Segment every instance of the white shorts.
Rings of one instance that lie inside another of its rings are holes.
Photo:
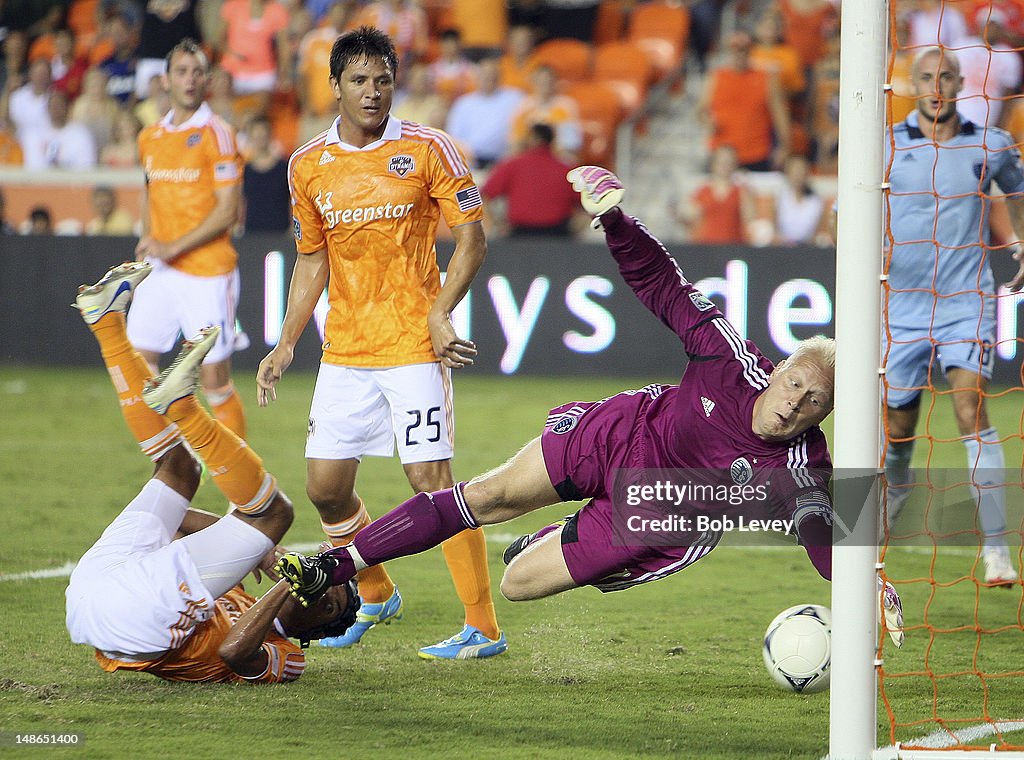
[[[66,623],[73,643],[88,644],[117,659],[144,660],[181,645],[191,634],[193,627],[211,616],[215,600],[242,580],[273,546],[273,542],[261,532],[242,520],[227,516],[208,528],[176,541],[172,540],[189,504],[185,498],[160,481],[153,478],[110,525],[77,564],[66,592]]]
[[[237,268],[229,274],[203,277],[184,273],[162,262],[151,260],[153,271],[137,288],[127,318],[127,332],[130,343],[137,349],[163,354],[175,348],[181,336],[189,340],[207,325],[221,326],[221,334],[203,363],[208,364],[224,361],[230,357],[236,346],[235,315],[240,291],[240,278]]]
[[[454,423],[453,395],[449,370],[436,362],[381,369],[354,368],[321,363],[312,400],[305,457],[309,459],[357,459],[363,456],[393,456],[396,440],[402,464],[451,459],[453,453]]]

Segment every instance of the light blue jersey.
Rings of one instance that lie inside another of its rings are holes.
[[[938,145],[918,128],[918,112],[913,112],[893,128],[894,145],[886,145],[886,160],[893,156],[889,179],[889,227],[893,236],[889,283],[892,289],[888,306],[889,324],[895,327],[927,330],[961,321],[977,325],[982,321],[994,320],[995,286],[987,251],[989,240],[988,217],[993,180],[1006,195],[1024,192],[1024,175],[1013,139],[1003,130],[962,121],[958,135]]]

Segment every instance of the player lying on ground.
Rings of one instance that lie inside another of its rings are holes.
[[[791,357],[774,366],[751,341],[743,340],[714,304],[685,279],[674,259],[643,225],[617,208],[625,191],[615,175],[599,167],[579,167],[568,174],[586,210],[598,219],[623,277],[644,304],[681,338],[690,361],[678,385],[653,385],[593,403],[576,402],[553,409],[543,433],[497,470],[440,492],[421,493],[361,530],[350,545],[310,557],[287,553],[277,565],[300,600],[311,604],[333,585],[347,582],[362,568],[428,549],[463,529],[502,522],[560,501],[590,499],[576,515],[516,541],[504,553],[508,565],[500,589],[509,600],[537,599],[584,585],[611,592],[665,577],[705,557],[719,542],[722,531],[707,530],[671,546],[625,545],[617,533],[616,477],[626,470],[736,473],[744,483],[764,486],[773,515],[792,521],[793,531],[821,576],[831,577],[832,502],[829,490],[831,464],[824,435],[818,426],[833,408],[835,344],[821,337],[803,342]],[[889,585],[884,596],[889,630],[898,642],[902,640],[899,599]],[[679,513],[692,516],[709,508],[707,503],[683,503]]]
[[[95,646],[97,659],[104,670],[141,670],[168,680],[278,682],[297,680],[306,665],[302,649],[287,638],[292,635],[303,641],[342,633],[354,622],[357,600],[353,584],[333,588],[314,605],[304,609],[290,597],[287,582],[280,581],[258,601],[246,594],[239,582],[249,573],[272,567],[278,544],[293,520],[292,506],[254,451],[202,408],[195,397],[200,364],[217,339],[219,327],[205,328],[192,342],[186,342],[174,363],[154,381],[147,364],[127,340],[124,315],[136,286],[152,271],[148,262],[115,266],[97,285],[81,288],[75,304],[98,341],[127,422],[144,452],[157,463],[154,475],[79,562],[66,592],[67,627],[73,642]],[[205,461],[216,484],[235,508],[224,518],[188,507],[200,481],[199,466],[186,444]]]

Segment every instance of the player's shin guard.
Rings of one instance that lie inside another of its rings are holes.
[[[489,568],[487,562],[486,543],[483,529],[464,530],[442,544],[442,550],[457,593],[465,609],[465,623],[478,629],[489,639],[497,639],[500,635],[491,593]]]
[[[389,599],[394,592],[394,585],[383,565],[363,569],[356,576],[361,600],[370,603],[381,603]],[[322,527],[332,544],[336,547],[348,545],[352,542],[356,534],[373,521],[360,498],[358,510],[355,515],[336,524],[321,522]]]
[[[345,583],[364,567],[379,564],[388,560],[421,552],[433,547],[468,528],[478,527],[471,513],[466,506],[462,491],[465,483],[459,483],[455,487],[430,494],[419,493],[360,531],[354,538],[351,546],[333,550],[328,553],[343,560],[332,576],[332,585]]]
[[[204,391],[206,398],[215,417],[237,436],[244,440],[247,434],[246,418],[240,396],[231,382],[222,387],[215,389],[209,389]]]
[[[984,533],[986,546],[1006,546],[1006,538],[1004,534],[1006,529],[1005,484],[1004,468],[1005,464],[1003,450],[997,431],[993,426],[978,433],[977,438],[971,437],[963,440],[967,453],[968,470],[971,474],[972,483],[970,489],[979,510],[979,522]]]
[[[103,359],[118,397],[124,419],[138,442],[143,453],[155,462],[181,441],[177,425],[150,409],[142,399],[141,395],[144,384],[152,375],[149,365],[131,345],[127,338],[124,313],[110,312],[89,326],[98,341]]]
[[[266,511],[276,491],[276,480],[266,472],[260,459],[248,446],[225,426],[211,417],[199,404],[194,395],[189,395],[171,404],[166,415],[177,424],[187,442],[204,461],[216,485],[242,514],[256,515]]]

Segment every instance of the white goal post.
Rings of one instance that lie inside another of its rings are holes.
[[[837,344],[834,435],[834,463],[837,473],[876,470],[879,462],[880,420],[880,384],[878,371],[880,351],[880,282],[883,220],[881,190],[883,171],[884,93],[887,41],[887,0],[849,0],[841,5],[840,99],[835,331]],[[838,760],[871,758],[876,746],[877,688],[874,663],[878,612],[876,585],[877,546],[862,541],[863,545],[842,545],[833,547],[832,613],[833,619],[829,743],[829,757]],[[865,510],[874,514],[861,515],[871,536],[877,534],[877,510]],[[837,510],[848,515],[852,511],[837,503]]]
[[[883,234],[883,152],[885,137],[885,86],[887,74],[889,1],[885,0],[845,0],[841,13],[840,109],[839,147],[835,330],[837,343],[834,463],[838,479],[845,472],[878,472],[881,439],[880,322]],[[898,746],[878,749],[878,691],[875,656],[878,637],[878,524],[877,493],[868,495],[868,505],[845,505],[840,501],[856,489],[837,489],[837,510],[841,516],[860,513],[856,534],[870,539],[844,542],[833,549],[832,609],[832,649],[829,740],[829,760],[931,760],[1024,757],[1024,753],[1013,751],[903,749]]]

